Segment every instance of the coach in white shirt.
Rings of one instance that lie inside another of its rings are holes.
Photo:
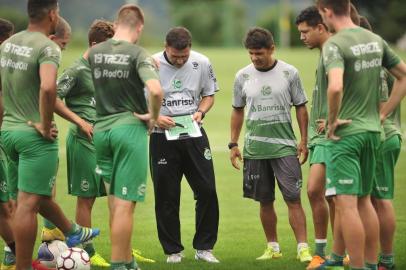
[[[155,197],[155,207],[159,240],[167,257],[167,263],[180,263],[183,256],[182,252],[184,248],[181,242],[179,212],[181,185],[182,176],[184,175],[193,191],[196,202],[196,231],[193,241],[193,246],[196,250],[195,258],[213,263],[219,262],[211,252],[217,240],[219,217],[219,211],[212,157],[208,139],[204,129],[200,128],[202,136],[198,137],[189,137],[176,140],[167,140],[164,131],[181,124],[175,122],[174,116],[190,114],[196,122],[200,124],[205,115],[213,105],[215,92],[219,90],[210,61],[206,56],[191,50],[192,39],[189,31],[183,27],[176,27],[169,30],[166,36],[165,50],[153,56],[160,62],[159,76],[165,94],[159,117],[150,138],[151,172],[154,185]]]

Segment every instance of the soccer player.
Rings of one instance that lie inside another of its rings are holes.
[[[325,121],[327,117],[327,79],[324,68],[321,55],[320,54],[316,75],[316,81],[312,101],[309,126],[309,161],[310,165],[309,176],[307,187],[308,196],[312,210],[315,233],[315,254],[307,269],[315,269],[323,263],[326,255],[325,251],[327,243],[327,237],[329,210],[325,196],[325,187],[326,183],[325,168],[326,157],[325,148],[326,139],[325,136]],[[312,6],[303,10],[296,19],[296,24],[300,33],[300,38],[309,49],[317,48],[321,52],[323,45],[330,36],[330,34],[320,15],[316,6]],[[331,223],[333,224],[334,205],[330,199]]]
[[[212,252],[217,239],[219,219],[219,211],[212,157],[208,139],[204,129],[200,128],[202,136],[177,140],[168,140],[163,132],[176,126],[175,116],[184,115],[192,115],[194,120],[201,125],[204,117],[214,104],[214,95],[218,88],[215,75],[210,62],[206,56],[192,50],[192,37],[190,31],[183,27],[174,27],[167,32],[165,44],[165,50],[153,56],[160,62],[159,74],[164,93],[164,100],[157,123],[158,127],[154,129],[150,140],[151,174],[154,185],[155,197],[155,208],[159,240],[167,257],[167,263],[180,263],[183,256],[182,252],[184,248],[181,242],[179,212],[181,185],[181,181],[184,174],[193,191],[196,202],[196,230],[193,241],[193,246],[196,250],[195,259],[201,260],[211,263],[219,262]]]
[[[99,230],[83,228],[69,221],[51,197],[52,188],[54,184],[58,158],[57,131],[53,126],[52,121],[56,92],[56,76],[60,58],[60,50],[47,36],[55,30],[59,15],[58,4],[56,0],[29,0],[27,9],[29,18],[28,28],[6,40],[2,45],[0,53],[1,65],[1,87],[3,92],[4,110],[4,115],[2,127],[2,138],[7,154],[18,167],[18,203],[15,215],[16,222],[14,224],[13,230],[16,242],[16,270],[22,270],[31,269],[31,261],[37,229],[37,212],[49,219],[61,229],[67,237],[67,245],[74,246],[99,234]]]
[[[273,54],[275,49],[272,34],[266,29],[256,27],[249,30],[246,35],[244,44],[250,56],[251,64],[238,71],[234,84],[233,99],[233,108],[231,118],[231,142],[229,143],[231,163],[236,169],[240,168],[237,160],[243,160],[238,146],[238,141],[244,118],[244,112],[246,108],[246,130],[243,155],[244,159],[243,180],[244,197],[250,198],[260,202],[260,217],[268,245],[263,255],[256,259],[261,260],[277,258],[282,256],[277,238],[276,228],[277,219],[274,207],[275,193],[275,176],[288,208],[289,220],[297,241],[297,257],[302,262],[309,262],[312,258],[307,242],[306,221],[304,211],[301,204],[300,193],[302,178],[300,165],[305,163],[308,154],[307,143],[307,134],[308,116],[306,105],[307,101],[297,69],[283,61],[274,58]],[[291,105],[295,106],[301,137],[299,145],[297,147],[291,121]]]
[[[333,255],[332,259],[333,265],[341,266],[343,254],[337,254],[337,250],[342,250],[335,244],[343,242],[351,259],[350,265],[352,269],[377,269],[377,256],[379,228],[378,219],[370,198],[375,174],[377,151],[380,139],[380,128],[379,109],[381,77],[381,66],[386,68],[399,79],[406,75],[404,63],[396,56],[383,39],[369,31],[355,25],[350,17],[350,0],[318,0],[318,8],[324,22],[335,34],[323,45],[323,63],[327,72],[328,78],[327,98],[328,102],[328,126],[327,135],[330,140],[327,144],[328,156],[326,164],[327,186],[326,195],[334,196],[336,206],[334,232]],[[330,266],[325,263],[320,269]]]
[[[394,171],[401,149],[402,135],[400,125],[400,117],[401,109],[399,104],[383,123],[383,127],[385,136],[385,140],[380,144],[376,161],[376,178],[371,195],[372,202],[378,215],[380,230],[380,247],[381,253],[378,262],[379,270],[390,270],[395,268],[393,249],[393,241],[396,224],[395,214],[392,202],[394,195]],[[381,85],[382,95],[385,98],[391,94],[395,80],[394,78],[386,69],[381,70],[382,87]],[[372,28],[368,20],[364,17],[360,17],[360,26],[371,31]],[[381,106],[385,105],[381,103]]]
[[[8,158],[4,150],[2,142],[0,140],[0,234],[5,242],[4,251],[4,255],[3,260],[1,264],[1,270],[11,270],[15,269],[15,244],[10,222],[11,217],[10,208],[10,201],[8,189],[7,180]],[[0,18],[0,45],[14,33],[14,25],[10,21]],[[2,121],[4,111],[0,111],[0,128]],[[2,104],[2,95],[0,92],[0,104]]]
[[[96,117],[94,94],[94,88],[88,59],[89,51],[91,47],[112,37],[114,34],[113,24],[107,21],[101,20],[97,20],[91,25],[88,35],[88,40],[89,48],[84,52],[83,56],[79,59],[61,75],[57,83],[57,92],[58,96],[55,107],[55,112],[62,117],[74,124],[70,128],[66,139],[67,157],[68,193],[77,197],[76,210],[76,221],[80,226],[91,227],[91,213],[96,197],[105,195],[104,186],[100,178],[96,176],[95,170],[96,166],[96,157],[93,142],[93,125]],[[93,244],[89,241],[82,245],[90,257],[91,266],[109,267],[110,266],[100,254],[95,251]],[[64,99],[65,103],[61,100]]]
[[[61,50],[65,50],[67,45],[70,41],[71,37],[71,28],[69,24],[65,19],[60,16],[54,33],[48,36],[53,41],[59,46]]]
[[[55,33],[48,36],[52,41],[56,43],[61,50],[65,49],[70,40],[71,34],[71,28],[68,22],[60,16],[59,17],[58,22],[56,28]],[[41,240],[44,241],[60,240],[64,241],[65,239],[64,235],[53,223],[48,220],[44,218],[43,221],[44,226],[41,231]],[[52,197],[55,198],[56,194],[56,186],[54,185],[52,192]],[[17,194],[14,191],[13,194]]]
[[[96,171],[105,181],[109,201],[111,241],[111,269],[137,269],[136,264],[132,256],[131,243],[133,223],[133,215],[136,203],[143,201],[145,196],[148,160],[147,137],[147,128],[144,122],[134,116],[133,112],[147,122],[148,127],[152,127],[158,117],[162,98],[162,91],[155,65],[153,60],[142,47],[135,44],[139,39],[144,25],[144,16],[142,10],[136,5],[129,4],[121,7],[118,13],[115,23],[115,33],[113,38],[94,46],[89,52],[89,61],[95,90],[96,110],[96,119],[94,129],[94,143],[96,151]],[[149,102],[147,103],[144,92],[144,85],[149,92]]]

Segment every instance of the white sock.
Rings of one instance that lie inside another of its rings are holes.
[[[302,243],[298,243],[297,248],[297,249],[298,254],[300,250],[304,248],[308,248],[308,244],[303,242]]]
[[[279,243],[277,242],[268,242],[267,244],[268,248],[272,248],[275,252],[279,252],[280,250]]]

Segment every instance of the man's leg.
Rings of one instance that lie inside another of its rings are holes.
[[[336,208],[336,219],[339,223],[341,227],[335,229],[336,231],[341,228],[342,233],[345,245],[351,260],[350,265],[355,268],[363,268],[365,261],[365,239],[366,239],[364,227],[358,208],[358,197],[351,195],[337,195],[335,200]]]
[[[114,262],[123,262],[123,263],[132,261],[131,245],[134,216],[133,216],[136,203],[131,201],[124,200],[117,197],[113,197],[112,204],[111,221],[111,255],[112,267]]]
[[[75,219],[77,223],[81,226],[87,227],[91,227],[91,215],[93,206],[96,198],[94,197],[77,197],[76,210],[76,217]],[[93,244],[90,240],[89,242],[83,243],[83,247],[85,251],[89,254],[90,257],[94,256],[96,252],[95,251]]]
[[[268,243],[276,243],[278,242],[277,233],[277,216],[274,207],[274,202],[261,202],[260,205],[260,209],[259,213],[262,226]]]
[[[13,226],[15,235],[16,247],[16,270],[26,270],[31,268],[32,257],[34,245],[36,237],[37,229],[37,214],[39,211],[42,196],[30,193],[20,191],[18,195],[18,203],[17,207]]]
[[[371,197],[369,196],[363,196],[358,199],[358,206],[359,212],[364,228],[366,238],[365,239],[365,263],[377,265],[378,252],[379,238],[379,223],[377,215],[371,201]],[[349,259],[353,260],[352,259],[351,254]]]
[[[150,139],[150,168],[154,187],[155,201],[155,210],[158,236],[165,254],[167,255],[180,253],[184,248],[181,242],[181,237],[179,213],[181,186],[181,181],[183,173],[181,154],[178,149],[185,142],[181,141],[167,141],[164,134],[156,134],[152,133]]]
[[[315,243],[316,241],[315,255],[325,258],[325,250],[327,243],[327,234],[329,215],[329,211],[327,202],[325,198],[325,164],[312,164],[310,168],[307,188],[307,192],[311,207],[312,211],[313,221],[315,233]]]

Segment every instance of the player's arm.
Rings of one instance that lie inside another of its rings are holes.
[[[51,63],[42,63],[39,68],[40,84],[39,104],[40,118],[40,123],[32,123],[37,130],[45,138],[51,140],[55,140],[57,136],[57,130],[54,126],[53,121],[53,115],[55,106],[56,94],[57,65]]]
[[[85,134],[89,140],[90,141],[92,140],[93,134],[93,126],[89,123],[70,110],[60,98],[56,98],[55,109],[55,113],[57,114],[66,120],[78,126]]]
[[[237,160],[238,159],[241,163],[242,159],[242,156],[238,146],[238,142],[241,131],[243,125],[244,117],[244,107],[239,108],[234,106],[231,114],[230,133],[230,145],[229,143],[230,151],[230,160],[233,167],[239,170],[240,166]]]
[[[159,116],[160,109],[162,104],[163,94],[160,82],[158,79],[151,79],[147,81],[146,80],[145,85],[149,92],[149,102],[151,118],[152,122],[150,128],[152,128],[154,123],[156,122]]]
[[[305,104],[295,106],[296,110],[296,116],[301,136],[301,140],[298,146],[298,158],[301,159],[300,163],[303,164],[307,161],[308,155],[307,140],[308,142],[308,124],[309,118],[307,108]]]
[[[212,95],[202,97],[198,107],[198,109],[194,114],[193,116],[194,120],[198,122],[199,123],[202,121],[205,116],[206,113],[210,110],[214,103],[214,94]]]
[[[384,121],[389,114],[397,107],[406,94],[406,64],[402,61],[394,67],[389,70],[389,71],[396,79],[396,81],[393,87],[390,97],[381,110],[381,121]]]

